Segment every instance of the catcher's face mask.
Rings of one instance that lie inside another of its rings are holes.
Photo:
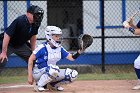
[[[52,38],[56,43],[61,44],[62,39],[62,35],[60,34],[54,34],[53,33]]]
[[[61,40],[62,30],[59,28],[55,26],[47,26],[46,29],[45,33],[46,35],[46,39],[52,44],[54,45],[52,46],[59,47],[61,46]]]

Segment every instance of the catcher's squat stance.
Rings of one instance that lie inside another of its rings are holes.
[[[75,70],[69,68],[65,69],[59,69],[59,67],[55,64],[61,59],[66,58],[72,61],[73,61],[88,47],[92,44],[93,40],[93,39],[90,35],[84,34],[86,35],[82,34],[79,38],[80,48],[75,54],[71,54],[67,51],[61,46],[61,42],[60,37],[61,39],[62,32],[60,28],[55,26],[47,26],[46,29],[45,33],[47,41],[38,46],[33,52],[29,59],[28,68],[28,80],[29,84],[33,84],[33,80],[37,81],[36,82],[36,85],[35,90],[38,91],[43,91],[46,89],[43,87],[47,85],[47,89],[48,87],[50,88],[58,91],[62,91],[63,89],[63,88],[59,86],[62,84],[66,84],[70,83],[76,79],[78,74],[79,73]],[[86,43],[85,41],[86,38]]]
[[[140,35],[140,21],[136,24],[138,25],[134,25],[133,22],[133,18],[130,19],[125,21],[124,20],[123,25],[124,27],[129,29],[129,32],[130,30],[133,34],[137,35]],[[136,84],[137,85],[132,88],[132,89],[136,90],[140,89],[140,55],[135,59],[134,64],[134,66],[136,74],[138,79],[138,83]]]

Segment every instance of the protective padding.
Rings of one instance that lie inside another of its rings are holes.
[[[76,81],[77,75],[78,77],[78,72],[75,70],[73,70],[69,68],[65,69],[60,69],[60,71],[57,78],[56,79],[51,81],[50,85],[53,87],[59,86],[63,84],[67,84],[72,83],[75,79]]]
[[[33,76],[35,80],[38,84],[39,86],[43,86],[49,82],[53,80],[51,79],[55,79],[58,75],[59,71],[59,67],[54,65],[51,65],[51,64],[47,67],[45,67],[41,69],[38,69],[38,67],[34,67],[33,70]]]
[[[42,87],[48,83],[52,81],[52,79],[47,75],[49,74],[43,74],[37,83],[37,86],[41,86]]]
[[[50,64],[48,67],[47,69],[46,67],[46,72],[48,72],[48,75],[52,78],[56,78],[58,75],[59,71],[59,67],[55,65]]]
[[[77,77],[78,73],[76,70],[74,70],[67,68],[65,74],[65,79],[70,81],[70,82],[74,81]]]

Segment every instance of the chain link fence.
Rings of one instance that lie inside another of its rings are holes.
[[[68,1],[62,0],[48,0],[44,1],[0,1],[0,21],[1,33],[8,26],[9,26],[12,21],[17,17],[21,15],[26,13],[26,9],[30,4],[37,5],[44,9],[45,12],[43,20],[39,29],[39,33],[37,36],[37,45],[40,44],[45,41],[44,31],[46,26],[49,25],[55,25],[61,28],[63,32],[63,39],[64,37],[62,44],[69,52],[74,53],[78,48],[77,44],[77,39],[79,35],[83,33],[92,35],[94,39],[93,43],[79,58],[74,61],[76,62],[71,62],[65,59],[58,62],[58,65],[62,66],[71,66],[78,70],[79,71],[87,73],[88,72],[100,72],[103,65],[103,61],[102,58],[103,54],[102,47],[103,47],[102,43],[102,31],[101,26],[102,20],[101,22],[102,16],[102,4],[101,0],[66,0]],[[134,35],[122,26],[123,21],[132,16],[135,12],[139,11],[140,3],[140,1],[136,0],[115,0],[113,1],[109,0],[105,0],[104,3],[104,25],[105,23],[104,29],[105,27],[104,34],[105,34],[104,39],[104,50],[105,48],[104,55],[105,58],[104,63],[105,71],[113,73],[117,71],[118,72],[130,71],[131,73],[133,70],[133,63],[135,59],[136,59],[140,52],[140,46],[139,48],[140,42],[139,37]],[[10,56],[5,69],[10,68],[27,68],[27,64],[23,60],[19,58],[15,55],[11,55],[13,56]],[[134,17],[134,22],[135,24],[139,21],[140,17],[140,13]]]

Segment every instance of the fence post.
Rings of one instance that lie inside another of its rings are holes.
[[[3,13],[4,19],[4,30],[3,28],[4,32],[7,27],[7,1],[4,0],[3,3],[3,11],[4,15]]]
[[[100,9],[101,13],[100,11],[101,15],[101,27],[102,39],[101,37],[102,41],[101,39],[102,43],[102,73],[105,73],[105,44],[104,31],[104,0],[101,0],[100,3]]]

